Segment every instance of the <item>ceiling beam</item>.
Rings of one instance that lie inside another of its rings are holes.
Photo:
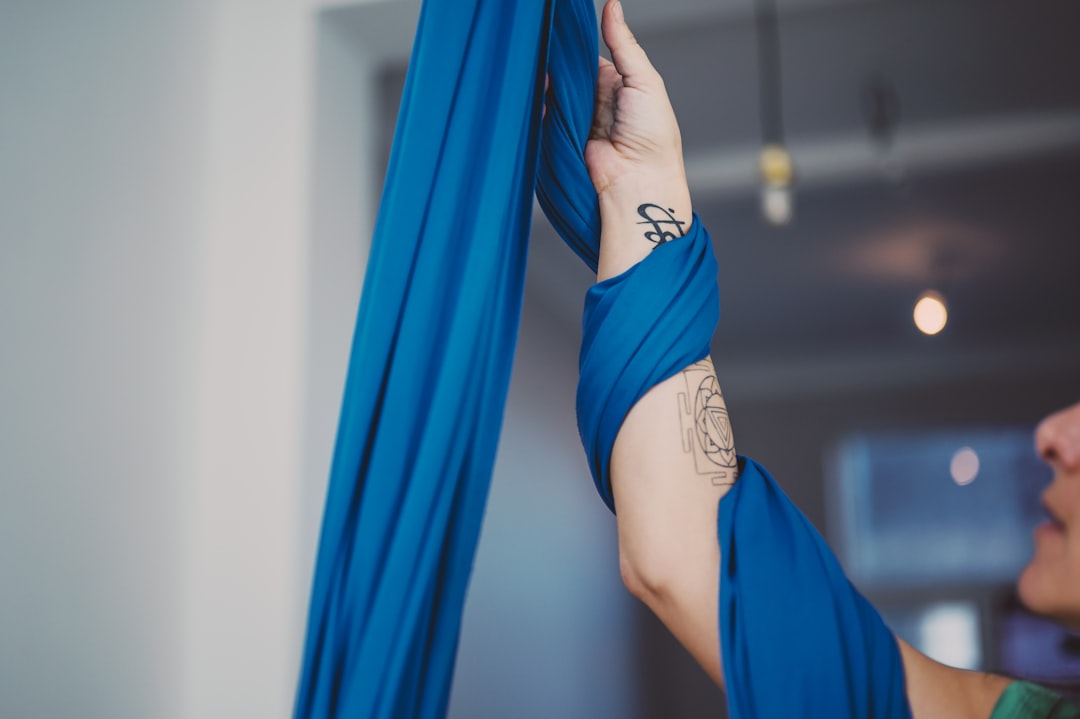
[[[1080,342],[1072,338],[1060,338],[1056,341],[959,347],[935,350],[928,347],[917,350],[869,350],[796,357],[778,356],[768,359],[726,359],[724,348],[714,341],[713,352],[720,380],[742,401],[763,400],[801,396],[825,396],[842,393],[884,391],[979,379],[1014,376],[1018,373],[1031,376],[1072,374],[1080,359]]]
[[[868,136],[854,133],[806,138],[794,138],[787,144],[794,161],[796,188],[847,184],[895,178],[898,172],[904,175],[921,175],[969,169],[1021,160],[1031,157],[1080,151],[1080,113],[1080,109],[1060,112],[977,118],[962,121],[903,126],[888,147],[877,144]],[[695,194],[712,198],[758,192],[760,185],[758,166],[760,148],[741,146],[689,152],[686,165],[691,188]]]

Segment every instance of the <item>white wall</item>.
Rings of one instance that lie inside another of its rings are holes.
[[[197,275],[203,250],[197,239],[206,105],[208,9],[203,3],[106,2],[24,2],[0,4],[0,658],[0,715],[7,717],[107,717],[111,719],[176,716],[180,698],[182,579],[179,569],[187,535],[196,385],[194,364],[199,338]]]
[[[238,0],[215,2],[205,180],[203,185],[205,214],[200,234],[204,247],[198,283],[201,340],[196,360],[198,389],[194,472],[184,490],[191,503],[184,569],[184,717],[280,716],[288,712],[294,687],[302,611],[297,576],[298,483],[302,459],[302,427],[308,187],[310,156],[311,55],[314,24],[308,4],[299,1],[249,2]]]
[[[379,192],[377,126],[381,112],[377,112],[376,61],[338,22],[338,13],[321,13],[317,22],[313,101],[312,174],[309,184],[310,213],[308,242],[306,337],[307,350],[304,422],[304,458],[301,494],[302,575],[310,575],[314,568],[315,541],[319,530],[355,320]],[[308,586],[304,585],[302,601],[306,603]]]
[[[0,715],[26,717],[282,716],[290,710],[306,591],[299,546],[306,296],[314,3],[181,0],[150,3],[104,0],[90,4],[74,2],[6,3],[0,13],[0,403]]]

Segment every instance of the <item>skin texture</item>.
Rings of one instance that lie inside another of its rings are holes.
[[[736,467],[726,459],[735,447],[712,360],[708,358],[651,389],[627,415],[612,451],[611,472],[617,515],[621,573],[627,588],[650,608],[719,685],[723,686],[717,617],[720,549],[715,538],[718,502],[737,479]],[[586,148],[586,162],[600,201],[602,228],[598,281],[617,275],[644,258],[657,244],[656,227],[641,219],[663,215],[687,228],[693,215],[685,174],[680,131],[662,80],[626,25],[620,3],[609,0],[602,13],[601,30],[614,62],[601,58],[594,124]],[[1056,520],[1039,531],[1035,556],[1020,579],[1021,598],[1032,608],[1080,629],[1080,404],[1047,418],[1036,433],[1039,452],[1055,470],[1055,479],[1045,496],[1048,513]],[[981,719],[988,716],[1010,679],[955,669],[931,660],[900,640],[910,702],[916,719]],[[706,396],[714,420],[710,426],[698,428],[699,443],[686,441],[688,397]],[[720,453],[713,441],[725,444]],[[675,231],[676,223],[662,226]]]

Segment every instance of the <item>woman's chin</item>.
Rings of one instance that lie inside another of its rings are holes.
[[[1024,568],[1018,580],[1017,590],[1020,601],[1030,611],[1058,622],[1073,630],[1080,630],[1080,601],[1069,601],[1069,597],[1063,595],[1062,583],[1054,581],[1052,569],[1040,563],[1038,555]]]
[[[1053,612],[1054,604],[1050,595],[1045,568],[1040,565],[1039,558],[1037,554],[1022,571],[1018,580],[1017,589],[1019,598],[1023,605],[1037,614],[1048,615]]]

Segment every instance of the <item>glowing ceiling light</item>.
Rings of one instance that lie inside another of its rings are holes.
[[[953,479],[956,484],[962,486],[968,485],[977,477],[980,467],[980,462],[977,454],[971,447],[963,447],[955,452],[950,463],[950,472]]]
[[[917,328],[926,335],[934,335],[940,332],[946,325],[948,318],[948,312],[944,299],[939,293],[932,291],[925,291],[919,298],[914,306],[913,315],[914,322]]]
[[[791,221],[793,213],[793,163],[787,150],[780,144],[770,143],[763,147],[760,157],[760,168],[762,182],[761,191],[761,210],[766,221],[773,225],[786,225]]]

